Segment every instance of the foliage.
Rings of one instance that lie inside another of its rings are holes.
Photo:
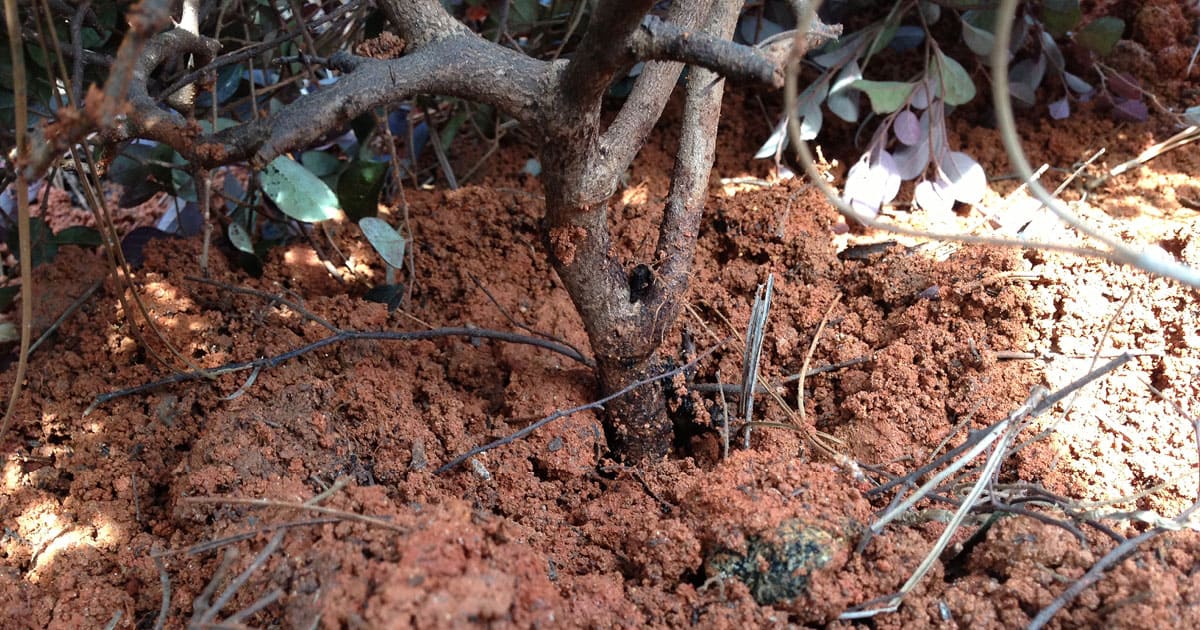
[[[267,249],[303,232],[303,225],[333,218],[339,208],[355,223],[374,216],[395,171],[406,177],[429,176],[419,165],[434,132],[447,148],[464,129],[498,137],[506,129],[494,108],[474,106],[455,98],[409,100],[387,111],[359,117],[347,128],[330,135],[323,144],[277,159],[243,190],[238,169],[220,168],[213,175],[224,180],[225,240],[236,262],[255,273]],[[297,98],[336,83],[338,76],[310,63],[376,36],[385,28],[383,14],[368,3],[307,0],[295,4],[255,0],[235,0],[201,17],[201,33],[220,40],[224,52],[210,83],[195,96],[194,114],[204,129],[222,129],[252,120],[262,111],[275,111]],[[135,207],[162,192],[170,209],[152,230],[143,230],[125,240],[126,251],[136,261],[148,239],[198,233],[197,192],[190,164],[167,145],[142,140],[129,143],[108,158],[107,177],[123,186],[120,207]],[[556,58],[576,40],[591,5],[580,0],[513,0],[502,6],[482,0],[442,0],[445,7],[484,38],[506,42],[537,58]],[[124,3],[102,2],[81,9],[80,41],[74,43],[67,19],[54,22],[57,39],[65,50],[75,47],[97,57],[114,58],[127,28]],[[55,68],[55,42],[27,16],[27,66],[34,69],[30,93],[34,114],[49,121],[62,105],[49,88]],[[0,146],[10,145],[14,99],[8,46],[0,50]],[[191,68],[176,62],[155,75],[156,86],[165,97]],[[88,64],[82,82],[102,84],[103,66]],[[316,33],[312,50],[298,34],[300,22]],[[0,188],[6,188],[13,178],[5,163]],[[400,162],[398,171],[389,167],[394,154]],[[35,256],[35,264],[50,260],[45,256]],[[368,239],[386,261],[387,255]],[[253,48],[253,55],[237,55]]]
[[[859,125],[859,136],[870,134],[861,158],[850,167],[843,192],[844,200],[865,216],[874,216],[896,197],[903,181],[917,180],[913,198],[917,206],[933,212],[947,212],[957,203],[976,203],[982,196],[988,180],[981,166],[970,155],[953,149],[947,141],[946,118],[957,107],[971,102],[976,96],[975,76],[984,74],[994,44],[995,3],[957,0],[901,0],[888,3],[888,13],[811,55],[807,61],[819,74],[799,96],[796,114],[801,121],[801,139],[815,139],[824,124],[824,109],[846,122]],[[1111,53],[1126,27],[1122,20],[1106,16],[1083,24],[1079,0],[1046,0],[1025,3],[1015,22],[1008,79],[1014,104],[1034,112],[1040,94],[1057,96],[1043,110],[1054,120],[1069,117],[1072,102],[1098,101],[1120,120],[1144,121],[1148,114],[1137,79],[1110,69],[1098,60]],[[781,121],[755,157],[780,159],[787,143],[786,120]],[[1079,74],[1094,75],[1100,86],[1096,88]],[[945,28],[946,19],[957,20],[957,29]],[[905,68],[918,68],[904,76]]]

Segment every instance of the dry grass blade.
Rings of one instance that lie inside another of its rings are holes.
[[[970,490],[961,502],[933,547],[922,562],[898,592],[851,609],[841,615],[839,619],[850,620],[862,619],[897,610],[904,597],[921,580],[944,550],[969,513],[978,505],[985,490],[993,485],[1001,466],[1010,454],[1009,447],[1019,433],[1031,420],[1053,408],[1056,404],[1091,382],[1111,372],[1131,359],[1128,355],[1122,355],[1054,393],[1039,387],[1034,389],[1024,403],[1003,420],[983,431],[973,433],[967,444],[956,448],[938,461],[954,458],[946,468],[935,475],[901,502],[898,494],[891,507],[870,526],[870,533],[877,533],[920,501],[938,494],[945,495],[951,490],[943,487],[945,481],[972,461],[986,450],[992,449]],[[922,475],[931,470],[926,466],[909,475],[892,481],[885,486],[905,485],[910,486]]]
[[[805,376],[808,372],[810,364],[818,343],[833,311],[841,299],[840,293],[834,299],[823,315],[813,337],[801,367],[797,393],[797,410],[803,424],[807,426],[806,410],[804,401],[805,381]]]
[[[739,412],[744,424],[744,448],[750,448],[751,423],[753,418],[754,393],[757,387],[759,362],[761,357],[762,345],[773,292],[773,274],[769,274],[766,284],[758,286],[746,335],[741,386],[741,396],[739,402]]]
[[[1150,147],[1133,159],[1116,166],[1110,172],[1109,177],[1115,177],[1129,171],[1140,167],[1163,154],[1191,143],[1200,140],[1200,126],[1193,125],[1187,128],[1164,141]]]
[[[236,548],[228,548],[223,555],[222,561],[209,584],[194,601],[193,614],[189,624],[189,628],[209,628],[217,626],[240,625],[242,621],[274,602],[283,595],[283,591],[276,588],[240,611],[233,614],[224,622],[217,622],[216,617],[246,583],[252,575],[265,565],[268,558],[277,550],[288,530],[282,527],[274,533],[268,542],[247,567],[235,577],[216,599],[212,597],[237,554]],[[313,509],[320,508],[317,504],[343,488],[350,482],[343,476],[327,489],[302,503],[296,504],[281,501],[268,503],[291,507]]]

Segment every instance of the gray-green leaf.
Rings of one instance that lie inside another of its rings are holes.
[[[360,220],[359,225],[370,244],[389,266],[399,268],[403,267],[406,244],[405,239],[389,224],[385,221],[376,217],[367,217]]]
[[[255,251],[250,235],[242,225],[235,221],[229,225],[227,233],[231,243],[236,249],[245,253],[253,255]]]
[[[946,104],[955,106],[964,104],[972,100],[976,93],[975,85],[969,74],[961,64],[955,60],[946,56],[939,50],[937,52],[941,76],[943,99]]]
[[[873,111],[877,114],[887,114],[897,111],[906,104],[915,86],[913,83],[892,81],[857,80],[852,83],[851,87],[860,90],[868,95]]]
[[[994,33],[995,11],[971,10],[962,14],[962,37],[964,42],[975,54],[986,57],[994,47],[995,39]]]
[[[1110,54],[1124,31],[1125,24],[1122,19],[1109,16],[1105,16],[1092,21],[1078,32],[1075,37],[1076,42],[1103,57]]]
[[[303,222],[319,222],[336,216],[338,201],[332,190],[322,181],[297,162],[286,156],[280,156],[271,162],[263,171],[261,177],[262,189],[286,215]]]

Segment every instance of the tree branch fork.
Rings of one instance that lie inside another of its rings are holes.
[[[580,314],[591,344],[603,393],[626,392],[608,406],[606,427],[618,451],[633,459],[662,456],[670,449],[672,427],[655,377],[663,371],[657,353],[676,319],[686,291],[706,196],[725,77],[779,87],[783,81],[779,50],[766,51],[730,42],[742,0],[674,0],[664,18],[648,15],[655,0],[603,0],[594,4],[581,39],[570,59],[540,60],[480,37],[447,13],[439,0],[376,0],[406,47],[398,58],[378,59],[342,52],[331,55],[325,67],[340,73],[339,81],[302,96],[264,117],[212,133],[162,104],[170,95],[149,93],[150,77],[167,58],[190,53],[205,67],[217,54],[215,42],[177,28],[142,37],[138,56],[114,63],[104,102],[122,102],[111,95],[128,93],[128,106],[106,116],[89,116],[109,144],[142,137],[168,145],[197,168],[205,169],[244,161],[259,170],[281,155],[307,147],[364,113],[394,106],[419,94],[450,96],[495,106],[537,133],[541,144],[542,180],[546,202],[543,236],[550,261]],[[689,65],[682,134],[656,247],[657,277],[639,290],[632,269],[613,251],[608,212],[609,199],[658,120],[678,82],[684,65]],[[602,125],[601,106],[611,84],[639,61],[647,63],[611,125]],[[58,132],[59,151],[81,137]],[[112,85],[123,74],[129,77],[125,87]],[[114,111],[112,107],[90,108],[84,113]],[[54,155],[54,143],[47,142],[43,154]]]
[[[593,29],[607,52],[602,64],[588,54],[586,37],[579,53],[570,60],[540,61],[484,39],[459,24],[431,0],[384,0],[382,4],[410,47],[401,58],[379,60],[339,51],[330,60],[330,67],[343,73],[337,83],[301,97],[269,116],[213,133],[205,133],[178,113],[160,104],[164,98],[149,94],[150,76],[164,62],[185,53],[196,56],[201,67],[216,58],[218,42],[174,27],[148,39],[130,74],[129,92],[132,108],[107,120],[94,120],[108,142],[140,138],[166,143],[196,166],[209,168],[245,160],[258,169],[281,154],[308,146],[329,130],[345,126],[353,118],[372,109],[391,106],[419,94],[454,96],[495,106],[522,122],[543,129],[549,142],[577,131],[578,114],[555,107],[560,95],[587,91],[586,97],[601,95],[619,70],[639,62],[672,61],[705,67],[725,77],[782,86],[782,69],[759,50],[725,41],[653,16],[645,16],[619,37],[617,46],[603,28]],[[613,145],[639,142],[640,138],[603,136],[598,139],[601,155],[628,154]],[[592,21],[601,21],[605,12],[626,16],[635,12],[618,1],[600,4]],[[603,164],[603,171],[619,173],[628,168],[628,164]],[[423,28],[444,28],[441,37],[421,36]],[[46,158],[28,166],[44,169],[55,156],[47,152]],[[596,204],[604,199],[594,198],[580,201]],[[685,0],[677,4],[699,5]]]

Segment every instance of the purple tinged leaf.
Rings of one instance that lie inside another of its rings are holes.
[[[1051,103],[1048,106],[1050,118],[1057,120],[1062,120],[1068,118],[1071,112],[1068,98],[1065,96]]]
[[[971,51],[982,57],[988,56],[994,47],[995,41],[995,36],[993,32],[993,27],[995,11],[968,10],[961,15],[961,36],[963,41]]]
[[[856,60],[851,60],[840,72],[830,88],[826,102],[830,111],[846,122],[857,122],[859,118],[860,106],[860,92],[851,87],[854,82],[862,78],[862,72]]]
[[[1089,83],[1081,78],[1069,72],[1063,72],[1062,76],[1067,87],[1077,94],[1081,95],[1090,94],[1094,91],[1094,87]]]
[[[1030,107],[1036,104],[1036,89],[1032,86],[1023,82],[1010,82],[1009,87],[1010,95],[1017,105],[1024,107]]]
[[[907,146],[911,146],[917,143],[920,138],[921,127],[917,116],[910,109],[905,109],[897,114],[892,126],[892,130],[898,141]]]
[[[854,212],[856,218],[863,223],[867,223],[874,219],[879,215],[881,207],[872,205],[857,199],[851,199],[848,203]]]
[[[931,88],[931,79],[927,77],[925,80],[917,84],[913,91],[910,101],[911,106],[919,110],[923,110],[929,107],[932,94],[936,95],[937,92]]]
[[[873,176],[868,154],[864,154],[848,171],[845,185],[843,191],[843,200],[852,205],[860,204],[871,209],[872,212],[877,213],[882,204],[882,195],[878,183]]]
[[[930,161],[929,144],[927,138],[923,138],[913,145],[903,147],[895,153],[895,160],[897,164],[897,173],[904,182],[915,179],[924,173]]]
[[[898,172],[902,180],[906,181],[915,179],[925,172],[931,160],[930,142],[931,138],[929,119],[929,111],[921,112],[918,122],[919,130],[917,142],[910,146],[901,147],[894,156],[898,166]]]
[[[881,181],[882,191],[882,199],[884,204],[889,203],[894,200],[899,191],[901,180],[897,163],[891,154],[885,150],[880,150],[876,160],[872,165],[872,172],[877,173]]]
[[[941,180],[930,180],[926,179],[918,183],[914,192],[914,200],[917,206],[929,213],[938,214],[944,214],[953,210],[954,198],[949,194],[948,185]]]
[[[1116,119],[1127,122],[1145,122],[1148,118],[1149,113],[1146,104],[1140,100],[1128,99],[1118,99],[1114,104],[1113,112]]]
[[[1035,89],[1041,85],[1045,75],[1047,62],[1044,55],[1038,55],[1033,59],[1024,59],[1020,60],[1011,66],[1009,72],[1009,81],[1015,83],[1023,83]]]
[[[893,200],[898,192],[901,180],[896,163],[891,154],[886,151],[880,151],[874,160],[868,152],[848,172],[843,197],[846,202],[861,212],[869,212],[870,217],[878,214],[880,208]]]
[[[982,166],[967,154],[960,152],[950,152],[940,164],[941,169],[948,184],[947,191],[953,198],[968,204],[976,204],[981,200],[987,189],[987,178]]]
[[[1142,91],[1140,88],[1140,82],[1132,76],[1126,73],[1118,73],[1109,77],[1108,82],[1109,89],[1115,94],[1126,99],[1140,99],[1142,95]]]

